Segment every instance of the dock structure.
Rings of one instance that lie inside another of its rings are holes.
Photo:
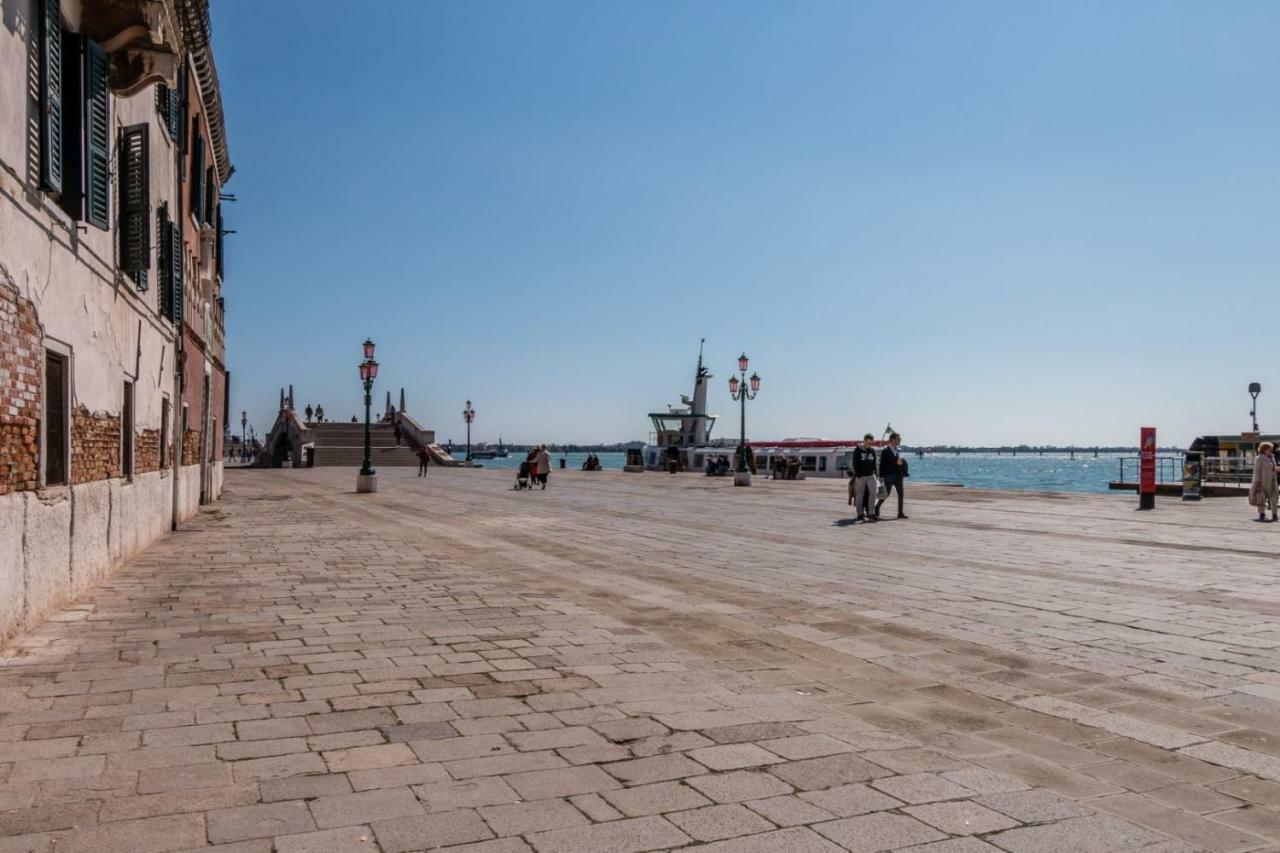
[[[1243,499],[1161,504],[1140,515],[1126,496],[1007,493],[909,486],[910,521],[853,526],[840,481],[763,481],[748,491],[708,477],[555,471],[547,492],[512,491],[511,472],[386,469],[378,495],[354,495],[345,469],[229,470],[225,501],[182,535],[155,544],[71,607],[0,649],[0,849],[175,850],[230,843],[235,849],[408,851],[489,842],[486,851],[632,851],[1045,850],[1273,850],[1280,842],[1280,569],[1273,553],[1280,526],[1254,523]]]

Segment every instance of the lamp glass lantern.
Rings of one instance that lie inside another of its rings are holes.
[[[740,383],[738,376],[731,376],[728,381],[731,394],[736,397]]]
[[[368,362],[369,379],[373,380],[377,378],[379,365],[375,359]]]
[[[365,360],[373,360],[375,349],[375,343],[368,337],[363,343],[363,352]]]
[[[761,380],[758,374],[753,372],[753,373],[749,380],[752,393],[754,394],[758,392]]]
[[[740,372],[745,373],[748,366],[748,358],[744,353],[740,355],[738,360],[738,364]]]

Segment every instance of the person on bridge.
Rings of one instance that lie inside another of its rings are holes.
[[[1274,455],[1274,444],[1264,441],[1258,447],[1258,452],[1255,460],[1250,491],[1250,502],[1257,508],[1259,521],[1266,521],[1266,512],[1269,506],[1271,513],[1271,521],[1277,521],[1277,500],[1280,483],[1277,478],[1276,459]]]
[[[417,455],[419,460],[419,464],[418,477],[426,476],[429,463],[430,456],[425,446],[420,446],[417,451]]]
[[[307,404],[304,410],[306,420],[307,424],[311,422],[313,413],[313,409],[311,405]]]
[[[900,452],[901,436],[894,431],[889,438],[889,443],[880,453],[879,472],[880,478],[884,486],[884,497],[879,498],[875,507],[875,517],[879,518],[881,507],[892,491],[896,488],[898,508],[897,519],[908,519],[904,511],[903,481],[908,474],[907,462]]]
[[[394,421],[393,432],[396,446],[402,446],[403,431],[399,421]]]

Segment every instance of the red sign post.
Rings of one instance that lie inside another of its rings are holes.
[[[1139,509],[1154,509],[1156,489],[1156,429],[1152,427],[1142,427],[1140,435],[1140,456]]]

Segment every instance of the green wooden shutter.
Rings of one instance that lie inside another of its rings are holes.
[[[53,192],[61,192],[63,172],[63,70],[61,18],[59,0],[41,0],[39,30],[40,162],[40,180],[44,187]]]
[[[64,211],[76,221],[84,220],[83,172],[84,168],[84,102],[82,90],[84,74],[82,61],[84,49],[82,36],[64,31],[62,41],[62,61],[63,108],[61,117],[62,129],[62,186],[59,202]]]
[[[215,221],[216,235],[215,248],[216,272],[220,281],[224,276],[224,234],[223,221],[221,211],[221,205],[219,201],[216,207],[215,214],[216,216]]]
[[[156,107],[167,134],[171,140],[177,141],[179,132],[179,103],[178,92],[163,83],[157,83],[156,88]]]
[[[192,163],[191,202],[191,211],[198,221],[203,221],[206,188],[205,183],[205,172],[204,157],[205,149],[203,137],[197,133],[194,139],[194,146]]]
[[[161,315],[172,320],[173,314],[174,247],[173,234],[175,228],[174,223],[170,220],[167,205],[163,204],[157,209],[158,255],[158,286]]]
[[[188,75],[185,63],[185,55],[181,58],[184,64],[179,71],[178,78],[178,91],[177,120],[179,147],[182,154],[186,155],[189,145]],[[185,169],[179,169],[180,179],[186,181]]]
[[[118,231],[121,268],[135,276],[140,288],[145,288],[145,272],[150,268],[149,141],[149,125],[139,124],[122,129],[118,146],[120,203]]]
[[[102,230],[109,229],[110,203],[110,116],[107,53],[95,42],[86,38],[84,58],[85,136],[85,186],[86,220]]]
[[[218,192],[213,166],[209,166],[206,170],[204,186],[205,202],[203,222],[210,225],[215,224],[215,216]]]
[[[170,256],[169,260],[170,278],[170,318],[177,327],[182,323],[183,311],[183,256],[182,225],[181,221],[171,222],[170,231]]]

